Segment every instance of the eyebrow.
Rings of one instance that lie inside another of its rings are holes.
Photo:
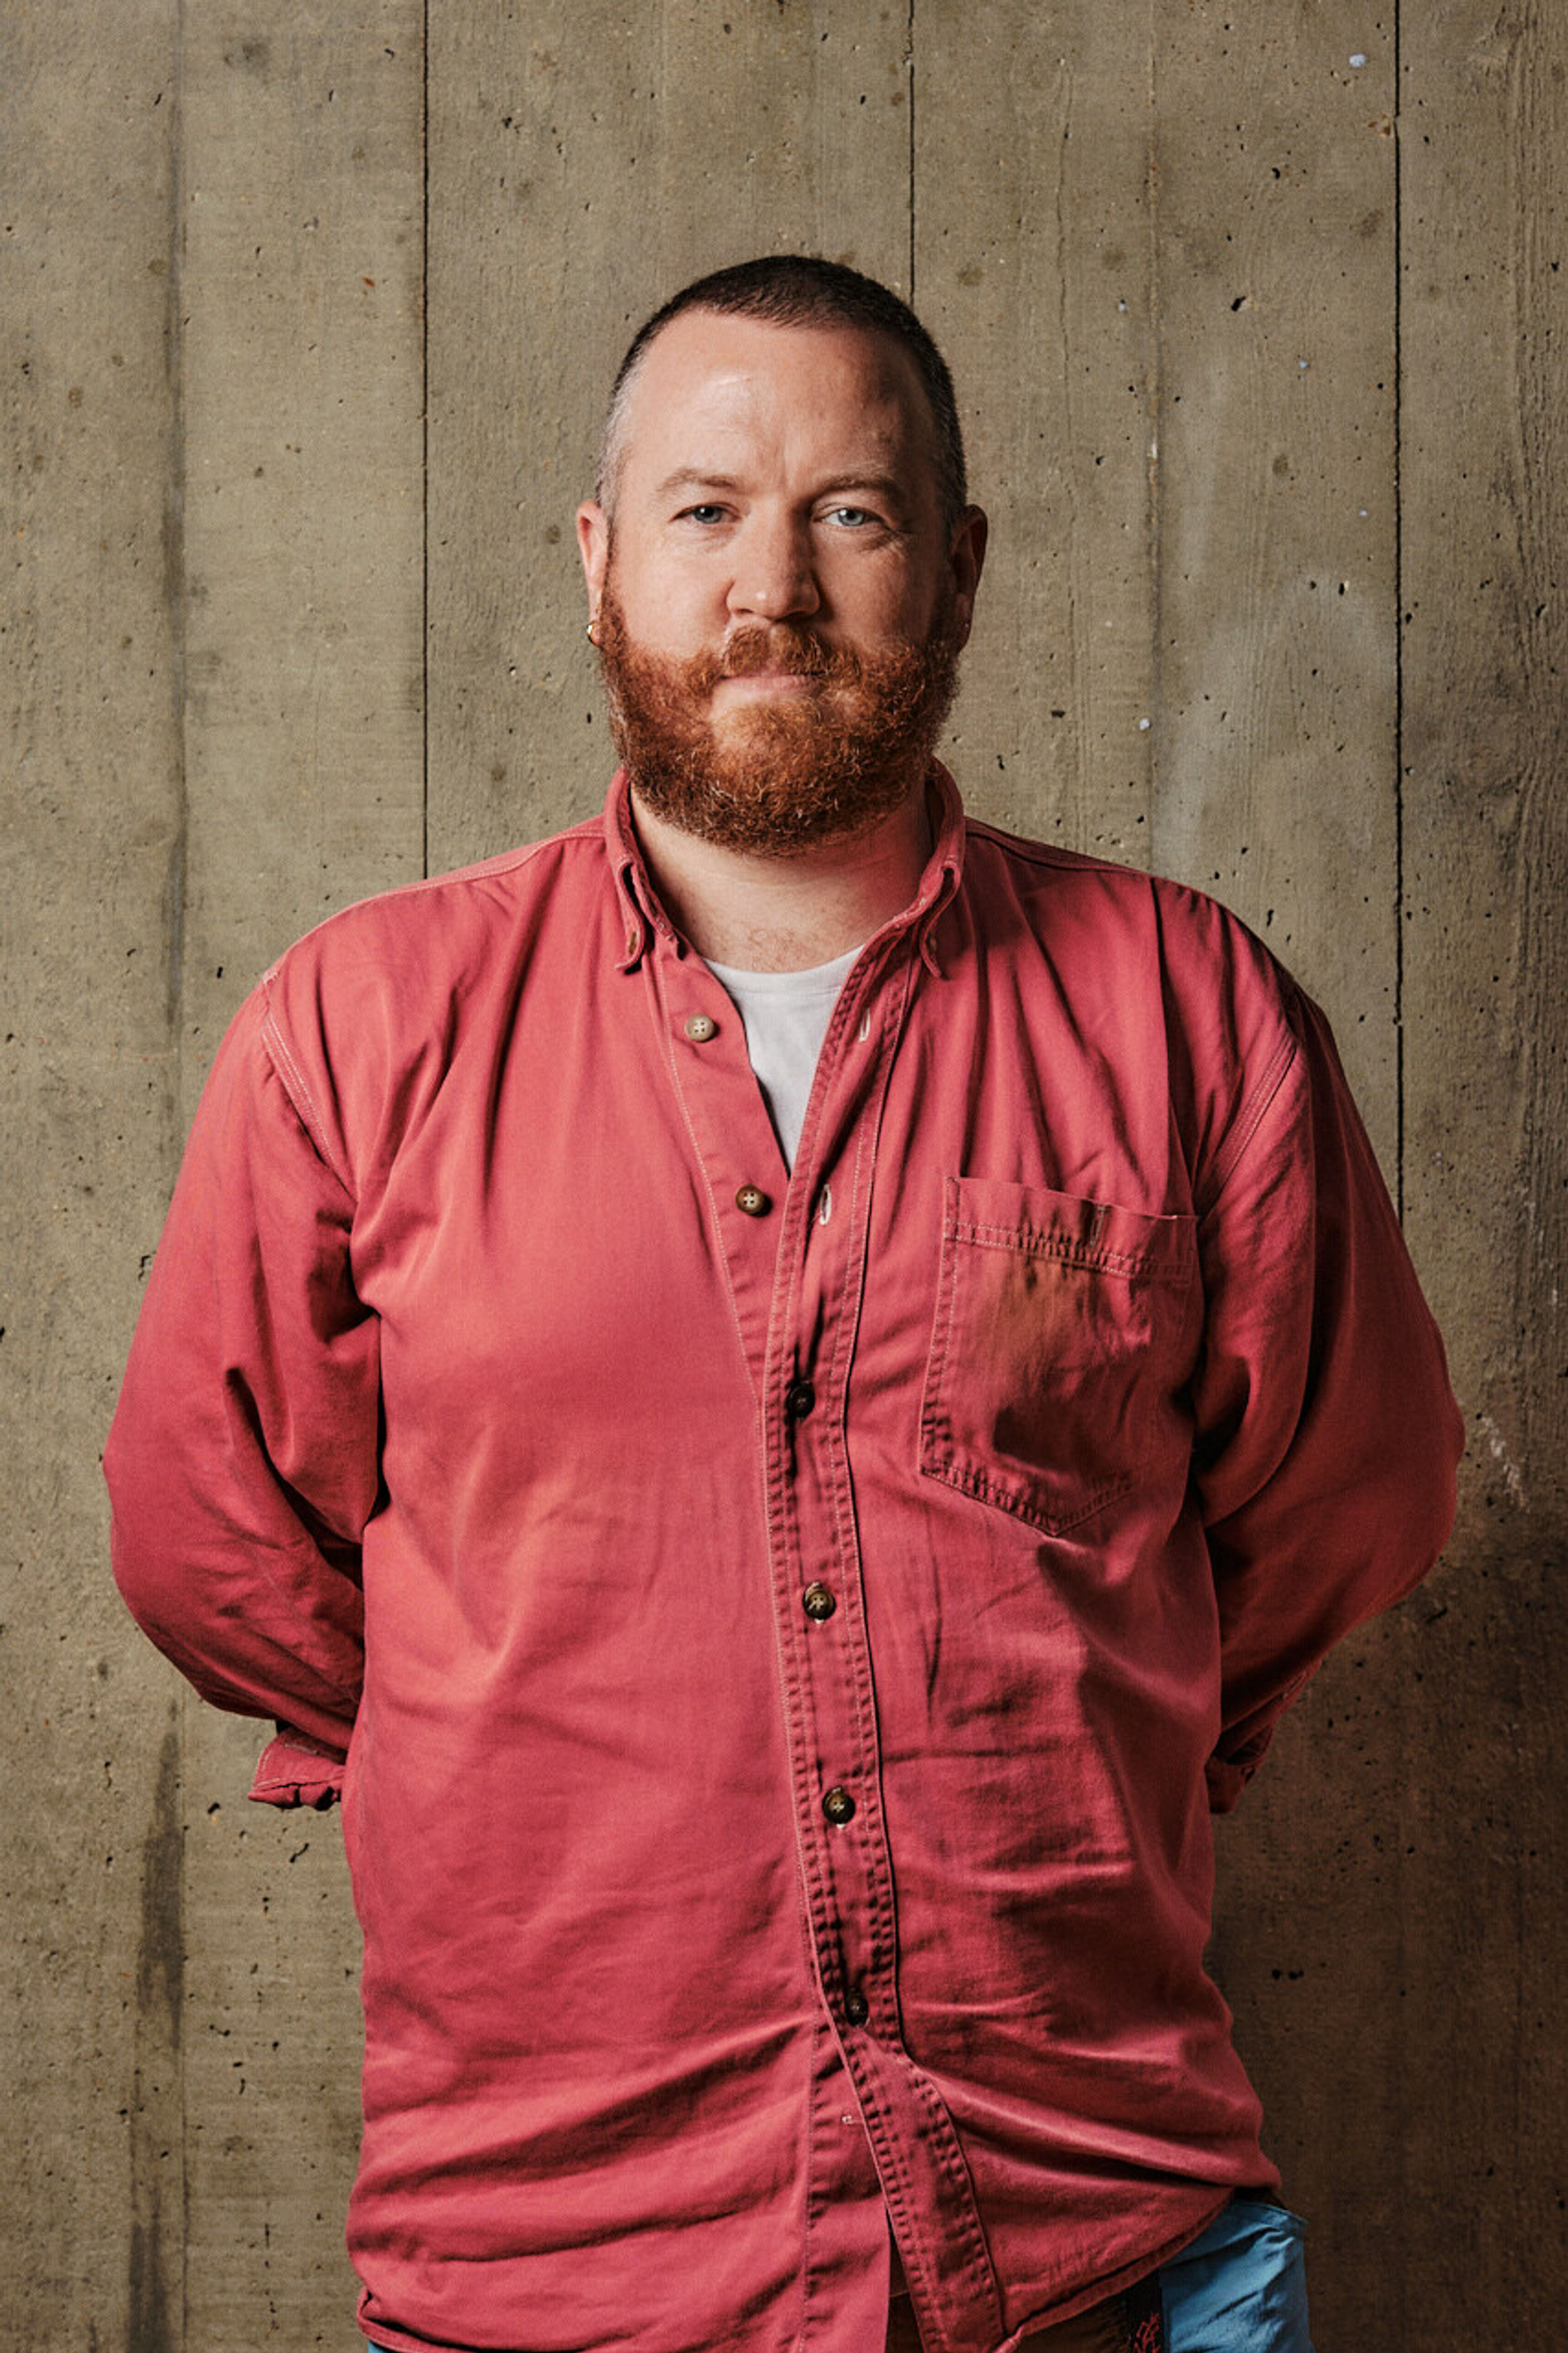
[[[719,473],[690,468],[679,470],[665,478],[656,488],[655,496],[660,501],[680,490],[690,488],[707,488],[731,490],[740,487],[736,479]]]
[[[817,496],[855,490],[868,491],[902,514],[906,509],[906,495],[902,487],[894,477],[873,470],[851,470],[827,479],[819,486]]]
[[[827,478],[815,488],[814,499],[850,491],[867,491],[893,508],[901,518],[908,516],[908,498],[895,478],[873,470],[850,470]],[[700,469],[682,468],[669,474],[656,487],[655,499],[660,502],[681,491],[693,489],[735,491],[742,487],[738,478]]]

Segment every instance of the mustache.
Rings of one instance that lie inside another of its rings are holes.
[[[753,624],[738,629],[717,654],[696,658],[688,670],[688,685],[706,693],[721,679],[751,676],[768,671],[817,680],[829,684],[858,685],[864,676],[862,661],[850,649],[826,645],[809,629],[786,624]]]

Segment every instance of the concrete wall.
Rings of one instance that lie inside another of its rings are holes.
[[[5,34],[5,395],[16,467],[4,642],[10,652],[1,1366],[12,1484],[0,1609],[11,1799],[0,1834],[3,2343],[31,2353],[293,2353],[354,2341],[340,2225],[356,2132],[355,1946],[334,1821],[267,1815],[240,1802],[256,1728],[207,1716],[138,1640],[107,1586],[97,1455],[186,1119],[224,1019],[269,955],[332,905],[544,830],[596,805],[607,768],[570,534],[608,372],[633,323],[683,277],[758,249],[797,244],[856,260],[913,295],[955,361],[994,550],[952,757],[981,813],[1204,883],[1250,919],[1328,1005],[1450,1343],[1472,1435],[1459,1533],[1424,1594],[1348,1646],[1312,1689],[1224,1843],[1217,1955],[1293,2198],[1312,2221],[1319,2353],[1545,2353],[1562,2335],[1565,2073],[1555,1951],[1563,1916],[1564,1437],[1564,797],[1557,788],[1568,674],[1568,17],[1540,0],[479,0],[426,13],[416,0],[93,0],[71,11],[13,0]]]

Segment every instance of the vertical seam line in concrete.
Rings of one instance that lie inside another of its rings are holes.
[[[184,1103],[184,929],[189,838],[189,770],[187,743],[187,611],[185,545],[186,428],[183,298],[185,197],[184,86],[185,0],[174,0],[172,16],[171,211],[167,315],[170,435],[166,575],[170,604],[172,691],[174,700],[175,829],[170,891],[168,1001],[176,1154],[183,1141],[181,1113]],[[174,1868],[179,1925],[174,2063],[177,2082],[180,2242],[178,2255],[179,2348],[188,2343],[190,2206],[188,2082],[183,2031],[184,1848],[182,1835]],[[185,1707],[176,1697],[174,1715],[176,1802],[184,1816]]]
[[[1147,783],[1151,865],[1159,866],[1153,841],[1159,820],[1160,750],[1163,714],[1163,688],[1161,430],[1162,365],[1158,210],[1159,185],[1157,134],[1157,66],[1155,0],[1151,0],[1146,26],[1148,135],[1146,174],[1148,235],[1147,269],[1146,459],[1148,487],[1148,547],[1150,572],[1151,671],[1150,680],[1152,730]]]
[[[164,520],[164,586],[169,607],[171,691],[174,723],[174,839],[171,847],[165,923],[165,1013],[170,1031],[173,1140],[176,1149],[182,1141],[184,935],[189,821],[186,695],[185,455],[183,302],[183,258],[184,196],[183,92],[184,0],[175,0],[172,15],[173,47],[170,121],[170,226],[165,273],[165,364],[169,406],[169,436]]]
[[[906,30],[906,68],[908,118],[908,195],[909,237],[908,274],[910,307],[914,307],[916,301],[916,167],[917,153],[915,115],[916,95],[915,50],[915,0],[909,0]]]
[[[1403,427],[1404,359],[1402,324],[1403,269],[1402,5],[1396,0],[1393,14],[1394,132],[1393,490],[1394,512],[1394,861],[1395,1203],[1400,1223],[1404,1223],[1405,1204],[1406,1066],[1405,1035],[1405,935],[1406,920],[1405,855],[1405,612],[1404,591]]]
[[[430,0],[423,0],[421,31],[421,134],[420,356],[421,671],[421,873],[429,877],[430,725],[429,341],[430,221]]]

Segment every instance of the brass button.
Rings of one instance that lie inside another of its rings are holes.
[[[835,1613],[837,1607],[836,1597],[828,1587],[820,1582],[813,1582],[805,1590],[802,1597],[802,1605],[808,1618],[818,1622],[826,1620]]]
[[[685,1034],[690,1041],[700,1044],[710,1041],[718,1032],[718,1025],[712,1018],[705,1014],[697,1014],[687,1018],[684,1024]]]
[[[746,1183],[740,1187],[735,1197],[737,1207],[749,1217],[761,1217],[766,1213],[770,1206],[769,1197],[753,1183]]]
[[[869,2006],[868,1999],[859,1988],[856,1987],[848,1990],[846,1996],[844,2008],[847,2022],[855,2027],[865,2026],[869,2015]]]
[[[826,1819],[835,1825],[843,1825],[852,1820],[857,1810],[856,1802],[849,1791],[839,1786],[834,1786],[825,1793],[822,1799],[822,1810]]]
[[[791,1384],[786,1391],[784,1401],[787,1413],[794,1419],[805,1419],[812,1410],[816,1402],[815,1384],[808,1378],[801,1377]]]

